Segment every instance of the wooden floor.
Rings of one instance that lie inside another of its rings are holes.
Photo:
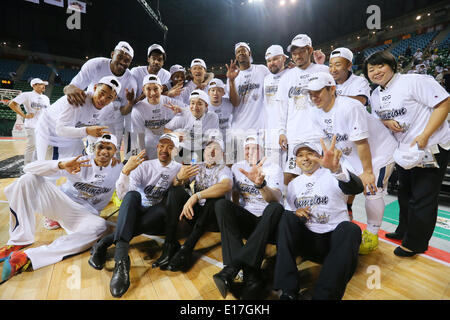
[[[400,258],[393,255],[394,244],[380,241],[379,250],[367,256],[360,256],[357,269],[344,294],[344,300],[400,299],[450,300],[450,267],[446,264],[431,260],[424,256],[417,256],[413,258]],[[130,253],[131,263],[131,287],[121,299],[155,300],[159,299],[170,300],[219,300],[223,299],[212,281],[212,275],[220,271],[222,258],[219,233],[206,233],[197,245],[195,254],[198,259],[192,268],[187,273],[163,271],[151,268],[151,264],[160,254],[162,238],[139,236],[132,241]],[[93,300],[114,299],[109,292],[109,283],[114,265],[113,258],[114,247],[108,250],[108,261],[104,270],[98,271],[88,265],[89,251],[68,258],[54,265],[45,267],[35,271],[24,272],[14,277],[0,286],[0,299],[20,299],[31,300],[40,299],[75,300],[80,299]],[[299,264],[299,272],[304,296],[309,295],[320,271],[319,265],[307,261]],[[48,231],[42,227],[42,215],[37,214],[37,225],[36,242],[33,247],[49,243],[65,233],[62,229]],[[23,141],[0,141],[0,160],[19,154],[23,147]],[[0,207],[0,244],[3,245],[8,240],[9,212],[7,203],[1,202]],[[273,271],[273,258],[269,258],[262,265],[269,280]],[[0,179],[0,200],[6,200],[2,189],[15,179]],[[115,210],[111,203],[101,215],[106,216]],[[268,257],[274,257],[275,246],[269,246],[267,250]],[[266,299],[277,299],[276,293],[271,292]],[[236,299],[233,295],[229,294],[226,299]],[[379,287],[375,285],[378,271]],[[116,215],[108,219],[114,223]]]

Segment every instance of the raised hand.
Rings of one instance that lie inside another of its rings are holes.
[[[180,107],[170,102],[166,103],[168,104],[164,104],[164,106],[172,110],[175,115],[179,113],[182,113],[183,112],[183,108]]]
[[[230,63],[230,65],[226,64],[227,71],[226,75],[227,77],[230,81],[234,81],[238,75],[240,71],[236,63],[237,63],[236,60],[231,60]]]
[[[267,158],[268,157],[264,157],[258,164],[254,165],[252,165],[251,170],[248,172],[241,168],[239,168],[239,171],[243,174],[251,181],[256,185],[258,186],[262,184],[265,178],[265,174],[263,171],[262,167]]]
[[[110,134],[110,132],[105,130],[106,129],[108,129],[108,126],[88,126],[90,127],[86,127],[86,133],[91,136],[96,137],[100,137],[104,135],[105,134]]]
[[[130,91],[129,92],[127,87],[125,90],[126,96],[127,101],[130,103],[134,103],[135,95],[134,88]]]
[[[316,64],[324,64],[325,62],[326,57],[324,53],[323,53],[320,48],[319,50],[315,50],[313,53],[314,60]]]
[[[146,150],[144,149],[138,154],[134,156],[131,156],[128,161],[123,168],[122,171],[125,175],[129,175],[131,172],[132,171],[138,167],[141,163],[145,161],[145,156]]]
[[[183,91],[184,90],[183,86],[183,82],[179,82],[169,90],[168,89],[167,96],[171,97],[175,97],[180,95]]]
[[[195,176],[196,175],[198,174],[199,170],[199,165],[183,165],[177,175],[178,179],[183,181]]]
[[[320,140],[323,152],[323,157],[317,157],[315,156],[311,157],[311,161],[318,163],[321,167],[329,169],[331,172],[335,172],[339,171],[340,167],[339,161],[342,155],[342,151],[335,148],[336,140],[336,135],[334,135],[331,143],[330,148],[327,148],[322,138]]]
[[[81,155],[80,155],[75,158],[71,160],[59,163],[58,166],[60,169],[64,169],[65,170],[71,174],[75,174],[79,172],[80,172],[82,167],[91,167],[91,165],[85,163],[90,161],[90,159],[80,160],[78,159],[83,156]]]

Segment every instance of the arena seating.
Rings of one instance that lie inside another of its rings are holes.
[[[392,54],[397,57],[404,54],[406,49],[407,49],[410,45],[412,54],[413,54],[417,51],[416,50],[420,48],[422,50],[427,47],[431,40],[437,35],[438,31],[434,31],[429,33],[418,35],[401,41],[395,44],[391,50]]]
[[[450,31],[446,36],[446,38],[439,44],[438,45],[438,49],[448,49],[450,45]]]
[[[384,44],[374,47],[370,48],[366,48],[363,52],[365,58],[372,54],[372,53],[383,50],[387,49],[390,45],[388,44]]]
[[[27,80],[30,78],[39,78],[43,80],[49,80],[52,70],[48,67],[44,65],[40,64],[36,64],[32,63],[33,64],[29,64],[24,72],[21,77],[21,80]]]
[[[62,84],[66,85],[70,83],[71,81],[76,75],[79,71],[80,70],[66,69],[58,69],[58,72],[62,82]]]
[[[13,60],[1,59],[0,60],[0,76],[6,78],[10,78],[10,73],[12,72],[16,72],[22,62]]]

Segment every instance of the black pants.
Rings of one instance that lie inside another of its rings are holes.
[[[321,234],[310,231],[302,221],[291,211],[285,211],[279,223],[277,241],[277,256],[275,268],[274,288],[294,296],[300,289],[296,260],[296,256],[322,264],[321,272],[314,288],[313,299],[325,300],[334,299],[341,299],[344,294],[347,285],[356,270],[358,258],[358,252],[361,241],[361,229],[355,224],[348,221],[342,222],[331,232]]]
[[[197,242],[207,229],[208,231],[217,232],[219,231],[214,210],[214,205],[218,198],[214,198],[212,199],[206,199],[204,206],[200,206],[197,201],[193,208],[194,215],[192,220],[182,218],[189,223],[193,228],[192,232],[189,235],[184,244],[184,247],[194,249]],[[171,187],[168,192],[167,199],[166,242],[172,243],[176,241],[176,233],[180,215],[184,205],[190,197],[183,187]]]
[[[249,267],[259,269],[263,260],[266,246],[269,243],[275,243],[277,226],[284,209],[282,205],[278,203],[271,203],[266,206],[261,217],[257,217],[245,209],[228,200],[223,199],[217,201],[215,205],[217,220],[221,232],[223,263],[228,266],[233,266],[239,269]],[[241,239],[248,239],[245,245]]]
[[[114,243],[120,240],[130,242],[132,238],[143,233],[150,234],[164,234],[165,220],[166,211],[165,200],[158,204],[150,207],[143,207],[141,204],[141,194],[136,191],[129,191],[125,196],[119,209],[119,214],[114,236]]]
[[[423,168],[417,167],[407,170],[397,165],[399,183],[398,196],[398,200],[400,208],[399,219],[399,223],[396,232],[404,235],[402,245],[411,250],[419,253],[424,252],[428,249],[428,244],[434,230],[437,218],[438,210],[438,198],[442,183],[447,167],[450,152],[439,147],[440,152],[434,155],[440,168]]]

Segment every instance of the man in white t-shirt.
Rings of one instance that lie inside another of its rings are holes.
[[[266,51],[265,58],[270,74],[266,75],[264,82],[264,109],[265,147],[266,148],[265,155],[271,159],[271,161],[277,163],[280,167],[284,167],[284,161],[282,164],[281,150],[279,145],[278,132],[278,122],[280,110],[280,104],[275,101],[275,97],[278,90],[278,85],[282,76],[289,70],[285,68],[285,63],[288,56],[284,54],[283,48],[279,45],[271,45]]]
[[[38,160],[52,159],[53,160],[75,156],[82,153],[84,146],[82,138],[90,136],[96,138],[101,136],[105,133],[109,133],[108,126],[103,125],[107,122],[102,117],[102,111],[116,99],[118,91],[120,92],[121,85],[115,76],[107,76],[100,79],[98,83],[94,85],[94,90],[93,94],[87,94],[85,101],[81,106],[76,107],[69,103],[67,95],[62,97],[44,111],[36,127],[36,148]],[[49,155],[48,146],[53,146],[53,147]]]
[[[321,140],[322,147],[316,142],[306,142],[298,144],[294,148],[297,164],[302,170],[302,174],[289,183],[286,198],[286,209],[279,222],[277,237],[277,256],[274,275],[274,289],[283,291],[279,300],[296,300],[300,287],[296,259],[299,255],[305,260],[309,260],[322,264],[319,277],[315,285],[312,300],[331,300],[341,299],[345,292],[346,286],[356,270],[358,259],[358,249],[361,242],[361,230],[357,225],[350,222],[346,208],[347,195],[356,195],[364,190],[361,180],[340,163],[341,151],[334,148],[336,141],[335,135],[329,150]]]
[[[367,106],[369,102],[370,92],[370,87],[368,81],[362,76],[357,76],[352,73],[353,52],[347,48],[341,47],[331,51],[329,62],[329,71],[336,83],[336,94],[350,97],[359,101],[365,106]],[[352,218],[352,206],[354,198],[353,196],[349,196],[348,203],[348,209],[350,217]]]
[[[158,153],[158,159],[144,161],[145,150],[141,151],[137,156],[132,156],[123,168],[116,183],[116,192],[119,198],[123,200],[119,210],[117,224],[114,234],[105,236],[94,246],[88,263],[95,269],[102,269],[106,260],[106,251],[111,244],[115,243],[115,252],[114,257],[115,265],[110,284],[110,292],[115,297],[120,297],[128,290],[130,283],[129,273],[130,269],[130,260],[128,255],[129,243],[134,237],[143,233],[152,234],[163,234],[166,211],[165,198],[170,185],[179,186],[178,180],[186,180],[197,173],[196,167],[188,166],[182,167],[182,165],[172,160],[178,146],[178,138],[170,133],[161,136],[157,147]]]
[[[185,164],[190,163],[193,159],[201,161],[203,154],[204,145],[208,136],[220,134],[219,127],[219,119],[217,114],[208,110],[208,106],[210,105],[209,97],[203,90],[197,89],[191,92],[189,102],[189,110],[184,109],[167,123],[164,129],[165,133],[175,132],[180,138],[181,143],[180,158],[181,156],[180,162]]]
[[[179,250],[171,257],[160,263],[159,268],[171,271],[186,271],[192,266],[192,255],[195,245],[206,230],[213,232],[219,232],[214,207],[215,203],[219,200],[227,197],[232,188],[233,176],[229,167],[227,167],[223,161],[223,156],[224,142],[219,138],[212,138],[207,141],[204,151],[204,156],[205,162],[198,165],[198,173],[183,185],[178,187],[171,188],[168,193],[167,200],[168,207],[167,212],[168,213],[166,222],[165,243],[170,243],[176,247],[180,247],[176,237],[177,226],[183,221],[192,226],[192,230]],[[190,193],[186,192],[185,187],[193,183]]]
[[[388,180],[393,170],[394,164],[393,153],[397,147],[397,143],[394,138],[381,122],[368,113],[359,101],[345,96],[336,96],[335,92],[336,88],[335,81],[329,73],[321,72],[312,75],[306,89],[312,102],[317,107],[311,113],[311,119],[314,125],[320,129],[325,137],[330,140],[335,134],[337,142],[336,147],[342,151],[344,159],[348,161],[354,173],[358,175],[364,184],[365,204],[367,219],[367,227],[363,233],[363,238],[360,249],[360,254],[367,254],[377,249],[378,245],[378,234],[382,221],[385,206],[384,197],[386,193]]]
[[[231,145],[231,141],[229,135],[227,135],[227,131],[229,131],[232,120],[233,105],[231,103],[228,97],[225,96],[225,86],[223,82],[219,78],[214,78],[209,82],[208,87],[208,95],[211,103],[208,108],[209,112],[213,112],[217,114],[219,119],[219,128],[222,135],[222,139],[225,143],[226,149],[227,151],[225,157],[227,164],[232,163],[228,160],[230,157],[228,149],[232,149]]]
[[[328,66],[316,64],[311,61],[311,57],[314,51],[310,37],[304,34],[298,34],[293,39],[287,49],[291,54],[292,59],[296,66],[285,73],[279,83],[277,93],[274,99],[280,104],[279,125],[278,123],[279,144],[282,150],[287,152],[287,160],[284,169],[284,182],[286,186],[295,177],[301,173],[295,162],[295,156],[292,152],[293,146],[299,142],[304,141],[312,137],[317,137],[319,134],[318,130],[311,125],[308,113],[313,107],[310,103],[304,89],[313,73],[318,72],[328,72]]]
[[[131,133],[131,111],[137,88],[137,83],[135,79],[128,68],[130,65],[134,56],[134,50],[126,41],[120,41],[111,54],[111,59],[100,57],[88,60],[82,67],[79,73],[74,77],[69,85],[64,88],[64,92],[67,96],[67,100],[70,104],[79,106],[85,102],[87,92],[91,92],[94,85],[104,76],[114,76],[121,82],[121,90],[113,104],[108,107],[109,118],[107,124],[111,132],[117,136],[119,148],[118,149],[118,156],[120,159],[120,147],[122,143],[122,139],[124,136],[124,151],[125,159],[128,159],[131,154],[131,141],[136,138]]]
[[[133,131],[137,134],[137,141],[132,142],[132,153],[136,154],[145,148],[147,159],[156,159],[156,147],[160,136],[164,133],[164,129],[167,123],[174,117],[176,112],[181,112],[180,108],[187,109],[182,101],[176,100],[162,94],[163,87],[159,77],[155,75],[146,75],[143,80],[143,93],[145,98],[137,103],[133,108],[131,116],[132,118]]]
[[[227,67],[227,90],[231,102],[235,108],[233,112],[233,119],[230,127],[238,134],[240,129],[242,137],[237,142],[241,148],[243,139],[250,133],[255,134],[260,130],[264,129],[264,121],[263,104],[264,96],[263,92],[265,76],[269,74],[267,67],[263,65],[253,64],[252,53],[248,43],[240,42],[235,45],[235,60],[230,63]]]
[[[351,97],[361,102],[364,106],[368,105],[370,94],[370,87],[368,81],[362,76],[357,76],[352,73],[352,67],[353,55],[352,51],[347,48],[342,47],[336,49],[331,52],[329,62],[329,71],[336,83],[336,94]]]
[[[4,190],[10,206],[10,238],[6,246],[0,248],[0,260],[4,262],[2,270],[1,282],[4,282],[16,274],[26,269],[31,265],[34,270],[59,262],[65,257],[81,252],[89,248],[107,229],[107,222],[99,216],[101,211],[108,204],[115,189],[115,185],[122,168],[122,164],[112,165],[112,159],[116,151],[117,143],[116,138],[112,135],[104,135],[96,140],[94,154],[89,156],[55,160],[36,161],[24,167],[25,174]],[[41,213],[59,222],[68,234],[58,238],[50,244],[19,251],[17,251],[34,243],[35,229],[35,212]],[[60,187],[56,187],[52,182],[44,177],[51,176],[67,177],[67,182]]]
[[[199,58],[196,58],[191,61],[190,69],[189,70],[193,80],[188,81],[184,86],[182,92],[180,96],[185,104],[189,104],[189,100],[191,92],[197,89],[205,91],[207,94],[207,85],[214,76],[212,73],[208,73],[206,64],[204,60]]]
[[[165,62],[167,58],[166,53],[164,49],[161,45],[156,44],[152,44],[147,51],[147,56],[148,66],[141,66],[135,67],[130,70],[131,73],[134,77],[137,83],[138,88],[136,93],[136,97],[139,101],[145,98],[141,85],[145,77],[151,74],[157,75],[160,81],[163,86],[167,84],[170,80],[170,72],[163,68]]]
[[[24,123],[27,139],[24,157],[24,164],[26,165],[36,159],[35,148],[35,128],[40,116],[44,110],[50,106],[50,100],[44,93],[48,82],[37,78],[31,80],[30,84],[34,91],[24,92],[17,96],[9,103],[9,107],[18,114],[25,119]],[[25,115],[22,111],[20,105],[24,106],[26,113]]]
[[[238,272],[242,269],[244,276],[244,287],[241,295],[241,299],[262,299],[264,284],[261,278],[260,271],[267,243],[274,243],[278,222],[284,209],[280,202],[282,198],[282,169],[276,164],[271,163],[264,158],[264,147],[255,134],[247,137],[244,141],[245,160],[235,163],[231,168],[234,178],[234,187],[233,202],[224,199],[216,201],[215,208],[217,220],[221,233],[223,262],[225,267],[218,273],[213,276],[214,281],[221,294],[225,298]],[[248,239],[244,245],[243,238]]]

